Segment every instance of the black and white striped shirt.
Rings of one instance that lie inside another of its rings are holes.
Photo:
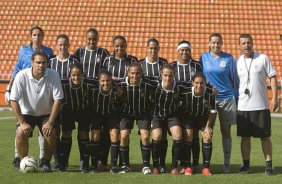
[[[73,111],[78,111],[85,110],[89,109],[89,91],[92,87],[93,89],[96,84],[97,86],[97,81],[89,79],[84,78],[83,81],[79,87],[75,88],[72,85],[71,79],[63,79],[61,80],[62,86],[64,93],[64,98],[62,103],[63,107],[69,109]]]
[[[156,88],[155,89],[153,99],[154,106],[153,111],[153,116],[158,116],[164,118],[165,118],[177,111],[176,110],[178,101],[179,94],[179,90],[178,85],[175,80],[173,86],[174,87],[170,90],[166,90],[162,87],[162,83],[163,82],[159,81]]]
[[[158,58],[154,63],[150,63],[147,58],[147,57],[145,58],[140,60],[139,63],[141,65],[143,72],[143,74],[146,76],[160,76],[160,71],[162,67],[168,63],[166,59],[159,57]]]
[[[107,50],[102,48],[98,48],[95,50],[90,50],[86,48],[78,48],[75,53],[74,55],[78,58],[83,67],[83,72],[85,77],[96,78],[98,77],[99,72],[103,66],[103,63],[107,56],[108,57],[110,55],[108,51]]]
[[[58,56],[56,56],[50,59],[48,65],[49,68],[56,70],[59,74],[60,78],[62,79],[70,77],[69,74],[69,69],[71,65],[71,64],[78,63],[78,61],[75,56],[71,55],[69,55],[69,57],[67,59],[63,60],[59,60]]]
[[[189,63],[185,64],[180,64],[179,61],[175,61],[170,64],[173,65],[175,69],[175,80],[184,82],[182,81],[190,82],[192,81],[192,77],[198,72],[203,72],[203,71],[202,67],[200,63],[192,59],[190,59]]]
[[[128,77],[125,78],[120,80],[117,84],[121,86],[122,89],[124,94],[123,93],[124,102],[121,108],[121,112],[125,114],[132,115],[139,115],[143,113],[149,113],[150,111],[151,105],[151,101],[150,101],[152,93],[154,89],[154,88],[151,82],[147,78],[143,77],[139,84],[134,86],[129,84]]]
[[[211,112],[215,113],[216,111],[215,96],[213,96],[212,91],[213,91],[211,88],[207,87],[205,87],[205,89],[202,95],[198,96],[195,95],[194,91],[194,87],[188,87],[190,88],[186,88],[186,92],[181,91],[183,92],[181,93],[182,99],[182,104],[180,108],[179,109],[180,111],[185,112],[190,116],[194,118],[202,117],[204,116],[208,116],[210,112]]]
[[[112,112],[116,112],[119,110],[121,103],[121,98],[118,94],[117,90],[115,86],[113,87],[112,88],[109,94],[104,94],[101,90],[99,86],[96,87],[89,90],[89,101],[91,109],[95,112],[99,114],[105,115],[106,114],[111,114]]]
[[[129,55],[125,55],[127,56],[123,59],[116,59],[114,55],[110,55],[112,56],[107,57],[104,62],[104,67],[109,71],[112,73],[112,77],[116,77],[116,78],[120,79],[124,78],[128,67],[131,63],[136,62],[137,62],[137,58],[133,56]]]

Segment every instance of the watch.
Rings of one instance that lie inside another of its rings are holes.
[[[47,122],[51,124],[53,127],[55,123],[55,121],[48,120]]]

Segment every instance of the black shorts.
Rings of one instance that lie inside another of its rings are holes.
[[[270,112],[267,108],[266,110],[250,111],[238,111],[237,114],[237,136],[246,137],[264,138],[272,136],[271,135],[271,121]]]
[[[50,115],[35,116],[31,115],[23,115],[23,117],[26,123],[30,125],[32,128],[33,129],[36,127],[34,126],[38,126],[39,129],[42,135],[43,135],[42,128],[42,127],[49,119]],[[30,137],[32,137],[32,133],[31,131]]]
[[[167,129],[169,129],[174,126],[182,126],[181,122],[179,120],[176,115],[173,115],[165,118],[157,116],[154,116],[152,119],[151,124],[151,128],[152,130],[158,128],[160,128],[164,130]]]
[[[105,130],[114,129],[119,129],[120,119],[119,113],[115,112],[114,113],[108,114],[104,114],[104,115],[96,113],[93,113],[91,125],[91,130],[101,130],[102,125]]]
[[[184,129],[195,129],[204,131],[209,117],[209,115],[200,116],[196,117],[193,117],[187,114],[179,114],[178,117],[183,126]]]
[[[143,113],[143,114],[135,116],[122,114],[121,117],[120,126],[120,130],[129,130],[133,129],[134,125],[134,121],[137,120],[138,128],[139,129],[150,130],[151,124],[150,119],[151,121],[150,115],[146,113]]]
[[[81,131],[88,131],[90,130],[90,126],[91,120],[90,114],[88,110],[73,111],[69,109],[62,109],[61,111],[61,115],[62,131],[73,131],[71,130],[75,129],[75,122],[78,122],[78,130]]]

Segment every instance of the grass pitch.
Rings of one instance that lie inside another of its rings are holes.
[[[76,183],[74,184],[83,183],[112,183],[116,184],[147,183],[164,183],[168,184],[173,183],[215,183],[241,183],[239,184],[248,183],[255,184],[264,183],[282,183],[282,147],[280,141],[282,138],[281,129],[282,131],[282,118],[273,118],[272,123],[273,162],[276,174],[275,176],[267,177],[264,174],[265,165],[264,158],[261,148],[260,139],[252,139],[251,167],[252,173],[247,175],[237,174],[241,163],[240,144],[240,138],[236,136],[236,126],[232,127],[233,144],[231,160],[231,174],[223,175],[222,170],[223,156],[221,142],[221,134],[220,134],[218,122],[216,124],[214,132],[213,148],[213,153],[211,163],[211,169],[214,175],[210,177],[205,177],[200,174],[196,174],[192,176],[183,176],[185,175],[173,176],[171,174],[151,175],[143,176],[141,172],[142,166],[141,151],[140,151],[138,134],[136,129],[132,130],[130,145],[130,161],[133,172],[128,174],[111,174],[107,172],[94,174],[83,174],[78,171],[79,157],[76,136],[76,131],[73,132],[73,144],[70,159],[70,171],[63,173],[56,171],[52,173],[34,173],[30,174],[18,173],[13,167],[11,163],[14,157],[15,118],[11,112],[0,112],[0,133],[1,137],[0,142],[0,183],[6,184],[10,183],[23,184],[21,183],[38,184]],[[37,138],[37,133],[38,129],[36,129],[31,139],[30,137],[30,148],[29,155],[38,157],[39,153]],[[171,137],[168,137],[169,141],[169,146],[167,160],[167,166],[170,167],[171,159]]]

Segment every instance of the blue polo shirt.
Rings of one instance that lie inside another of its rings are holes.
[[[17,65],[16,63],[15,67],[14,65],[14,70],[11,76],[13,77],[11,78],[15,78],[16,74],[20,71],[24,69],[32,67],[31,66],[31,59],[32,55],[36,50],[29,45],[27,45],[22,47],[21,48],[19,52]],[[53,50],[50,48],[42,45],[41,50],[49,57],[53,55]]]
[[[233,99],[238,96],[237,95],[237,90],[236,73],[236,64],[234,59],[232,55],[224,52],[218,57],[213,57],[210,53],[210,51],[203,53],[200,58],[200,61],[203,67],[203,72],[206,77],[208,83],[212,84],[213,86],[217,88],[219,92],[216,98],[216,99],[221,100],[226,100]]]

